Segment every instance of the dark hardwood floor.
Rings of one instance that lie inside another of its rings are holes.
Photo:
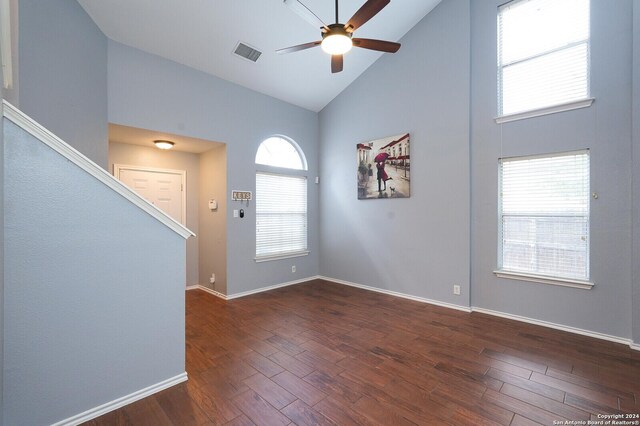
[[[627,346],[476,313],[470,314],[321,281],[315,281],[226,302],[199,290],[187,291],[186,336],[188,381],[93,420],[89,425],[288,425],[427,425],[431,424],[474,425],[552,425],[554,421],[598,419],[601,414],[640,414],[640,354]]]

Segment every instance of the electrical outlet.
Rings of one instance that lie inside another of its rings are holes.
[[[294,264],[291,268],[291,272],[294,273],[296,272],[296,267]]]
[[[215,275],[213,272],[210,278],[210,283],[213,284],[215,283]]]
[[[454,285],[453,288],[453,294],[456,295],[460,295],[461,293],[461,289],[460,285]]]

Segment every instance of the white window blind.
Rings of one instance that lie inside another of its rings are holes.
[[[542,157],[525,157],[500,160],[499,187],[500,192],[499,203],[499,270],[504,271],[587,281],[589,277],[589,199],[590,195],[589,170],[589,155],[588,150]]]
[[[505,115],[547,107],[585,99],[589,97],[589,63],[590,7],[589,0],[515,0],[500,7],[498,13],[498,59],[499,115]]]
[[[256,257],[272,257],[305,252],[307,248],[307,177],[284,175],[256,172]]]

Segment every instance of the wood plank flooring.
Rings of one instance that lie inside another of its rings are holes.
[[[640,414],[640,353],[622,345],[477,313],[470,314],[317,280],[227,302],[199,290],[187,291],[186,336],[186,357],[189,381],[90,421],[89,425],[368,425],[552,425],[554,421],[598,419],[601,414]]]

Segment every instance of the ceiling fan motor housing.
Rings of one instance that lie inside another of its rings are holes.
[[[352,33],[348,31],[345,27],[345,25],[340,23],[335,23],[337,24],[332,24],[328,25],[329,30],[322,33],[322,35],[323,39],[328,36],[333,35],[342,35],[346,36],[350,38],[352,37]]]

